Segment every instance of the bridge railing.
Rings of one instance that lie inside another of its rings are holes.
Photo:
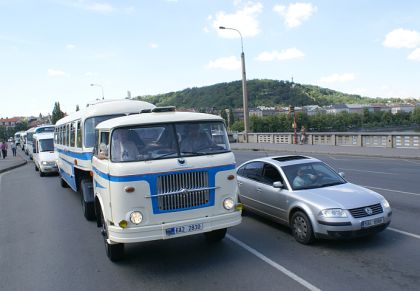
[[[315,133],[307,133],[305,137],[305,144],[312,145],[328,145],[341,146],[364,147],[400,148],[420,149],[420,133],[386,132],[364,133],[356,132],[319,132]],[[294,144],[295,140],[294,133],[248,133],[248,142],[253,143],[264,143],[287,144]],[[241,143],[245,141],[243,133],[239,133],[235,136],[236,141]],[[301,136],[299,132],[296,139],[299,144],[301,140]]]

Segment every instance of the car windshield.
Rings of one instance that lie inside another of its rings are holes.
[[[40,140],[39,141],[39,152],[49,152],[54,151],[54,148],[53,139],[42,139]]]
[[[196,156],[222,153],[230,151],[227,134],[223,122],[199,122],[196,123],[157,124],[139,127],[121,128],[117,128],[112,132],[111,145],[111,158],[112,162],[140,161],[190,156]]]
[[[283,170],[293,190],[297,190],[318,188],[332,186],[346,183],[346,181],[339,175],[328,166],[321,162],[312,162],[310,163],[304,163],[282,167]]]

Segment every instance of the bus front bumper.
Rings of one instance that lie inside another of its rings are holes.
[[[219,229],[231,227],[241,223],[241,210],[229,213],[210,217],[205,217],[168,223],[156,225],[152,225],[124,228],[116,226],[108,226],[108,236],[110,243],[131,243],[155,240],[169,239],[172,238],[208,232]],[[183,230],[178,232],[177,230]]]

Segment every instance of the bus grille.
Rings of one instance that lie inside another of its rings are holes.
[[[356,218],[361,218],[378,214],[383,213],[383,208],[382,210],[381,204],[374,204],[376,205],[371,205],[369,206],[351,209],[349,210],[353,217]]]
[[[172,174],[158,177],[157,184],[157,198],[158,211],[161,212],[171,211],[190,208],[203,207],[210,202],[210,190],[204,188],[208,188],[209,184],[208,173],[203,171],[201,172],[192,172]]]

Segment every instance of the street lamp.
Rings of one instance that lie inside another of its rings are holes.
[[[248,100],[247,89],[246,78],[245,61],[245,57],[243,49],[243,40],[242,35],[240,31],[234,28],[225,27],[223,26],[219,26],[219,29],[233,30],[239,33],[241,41],[241,54],[242,76],[242,84],[243,94],[244,126],[244,141],[248,143],[248,132],[250,131],[249,126],[249,119]]]
[[[92,84],[94,83],[90,84],[90,86],[93,86],[100,87],[102,92],[102,100],[104,100],[104,93],[103,86],[99,84]]]

